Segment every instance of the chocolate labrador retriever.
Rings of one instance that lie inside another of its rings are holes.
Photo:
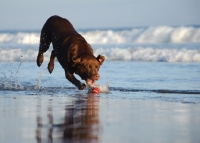
[[[75,78],[73,74],[75,73],[79,75],[83,80],[85,80],[88,85],[92,87],[94,84],[94,82],[100,78],[98,71],[103,62],[104,62],[105,58],[104,56],[98,55],[96,58],[93,54],[93,51],[91,47],[83,37],[76,31],[71,23],[66,19],[62,18],[58,16],[51,16],[46,22],[43,27],[41,31],[40,39],[40,43],[39,50],[37,58],[37,65],[40,67],[43,61],[43,55],[49,48],[51,42],[52,42],[53,48],[52,53],[51,51],[50,61],[48,65],[48,69],[51,74],[54,68],[54,60],[56,56],[58,61],[59,62],[65,71],[65,75],[68,80],[72,83],[79,89],[81,90],[85,88],[86,86],[85,84],[80,82],[79,80]]]

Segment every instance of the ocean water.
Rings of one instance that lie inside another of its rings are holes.
[[[90,94],[87,89],[80,91],[73,85],[65,79],[64,71],[57,61],[52,75],[48,73],[47,67],[52,47],[44,55],[45,57],[44,62],[40,68],[36,66],[36,59],[38,50],[40,30],[33,31],[29,30],[25,31],[0,31],[0,129],[0,142],[8,143],[13,141],[22,142],[116,142],[145,142],[149,141],[156,142],[198,142],[200,139],[198,135],[200,131],[199,115],[200,111],[200,26],[159,26],[157,27],[144,27],[113,29],[85,29],[77,31],[93,46],[95,56],[101,54],[105,56],[106,60],[100,68],[101,79],[95,84],[101,88],[101,94]],[[153,117],[147,121],[143,119],[149,117]],[[153,130],[155,134],[150,133]],[[135,126],[136,130],[132,130]]]
[[[200,69],[199,65],[200,61],[200,26],[159,26],[157,27],[140,27],[132,28],[110,29],[88,29],[78,30],[79,33],[92,45],[95,55],[101,54],[105,56],[106,60],[100,70],[101,74],[101,78],[97,84],[107,86],[110,90],[122,92],[126,91],[133,92],[139,91],[144,92],[162,93],[163,92],[174,94],[190,94],[198,96],[200,88],[200,84],[199,73]],[[73,87],[73,85],[66,80],[61,66],[56,61],[56,67],[52,75],[48,74],[46,69],[49,59],[52,47],[45,53],[44,63],[40,69],[35,64],[38,50],[40,30],[30,31],[12,31],[0,31],[0,44],[1,84],[0,86],[2,90],[10,89],[4,85],[5,80],[11,80],[11,89],[13,89],[12,84],[20,88],[22,87],[26,89],[26,86],[39,86],[37,88],[60,87]],[[40,81],[37,85],[32,80]],[[33,71],[31,75],[29,70]],[[27,81],[23,81],[24,77]]]

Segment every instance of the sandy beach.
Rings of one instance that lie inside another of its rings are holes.
[[[102,94],[98,95],[92,94],[77,94],[73,95],[58,96],[44,95],[37,96],[35,95],[24,96],[16,95],[4,96],[0,96],[0,110],[1,114],[0,119],[0,142],[5,143],[15,142],[26,143],[57,142],[98,142],[102,143],[111,142],[119,143],[123,142],[130,143],[134,142],[143,143],[149,142],[160,143],[160,142],[165,143],[173,142],[182,143],[198,143],[200,139],[199,133],[200,133],[200,104],[187,104],[149,100],[135,100],[114,98],[110,95]]]

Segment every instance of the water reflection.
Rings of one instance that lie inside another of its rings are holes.
[[[71,103],[73,104],[69,104],[65,105],[65,112],[63,116],[64,117],[59,117],[62,119],[60,123],[54,123],[54,118],[59,118],[52,115],[54,115],[52,111],[53,107],[52,108],[48,108],[49,112],[47,115],[48,119],[48,125],[43,124],[41,115],[37,117],[37,123],[36,138],[38,143],[42,143],[43,141],[47,139],[49,143],[57,142],[72,143],[81,142],[98,142],[98,134],[100,130],[99,125],[99,110],[98,101],[99,101],[97,96],[93,94],[88,94],[87,96],[85,95],[76,95],[78,98]],[[47,131],[46,138],[43,133],[42,134],[44,127]]]

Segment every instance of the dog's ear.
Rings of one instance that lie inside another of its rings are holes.
[[[98,62],[99,60],[100,65],[102,65],[103,61],[104,63],[105,57],[101,55],[98,55],[97,58]]]

